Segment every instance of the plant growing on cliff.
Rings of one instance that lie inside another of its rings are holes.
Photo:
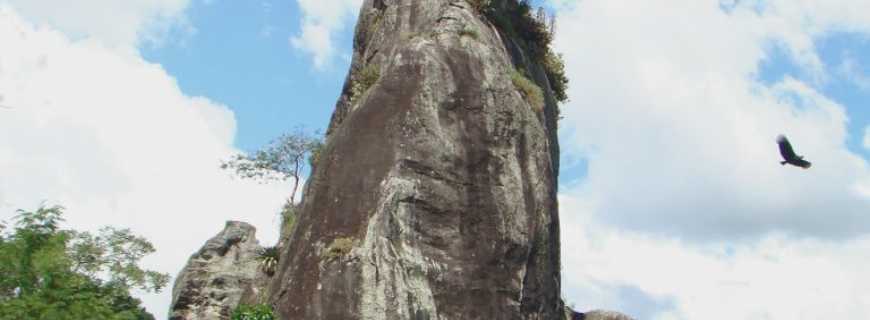
[[[240,304],[232,313],[230,319],[233,320],[273,320],[277,319],[272,309],[272,307],[267,304],[258,304],[254,305]]]
[[[259,261],[260,269],[266,274],[270,276],[273,275],[279,261],[280,255],[279,248],[276,246],[272,246],[270,247],[266,247],[260,250],[256,259]]]
[[[353,77],[351,88],[351,95],[350,99],[352,102],[356,101],[360,97],[380,79],[380,67],[374,64],[369,64],[358,70]]]
[[[520,71],[514,70],[511,74],[511,78],[514,85],[521,93],[525,100],[531,105],[532,109],[539,112],[543,111],[545,105],[545,101],[542,89],[532,81],[523,75]]]
[[[292,188],[289,197],[289,203],[296,203],[295,198],[302,179],[303,172],[306,168],[306,163],[312,167],[316,164],[323,143],[318,134],[311,134],[298,127],[294,132],[282,135],[263,148],[250,154],[238,154],[221,164],[221,169],[232,170],[240,177],[263,181],[282,180],[292,182]]]
[[[458,31],[459,36],[462,37],[469,37],[476,40],[479,39],[479,34],[476,30],[469,27],[464,27],[464,28]]]
[[[326,250],[323,255],[326,261],[335,259],[349,254],[353,247],[354,246],[353,239],[348,237],[340,237],[334,239],[332,243],[328,246]]]
[[[477,12],[484,16],[506,35],[516,40],[519,45],[531,53],[533,61],[539,63],[544,69],[555,98],[559,103],[568,101],[567,91],[568,81],[562,56],[554,52],[551,45],[556,31],[556,16],[548,13],[541,7],[533,14],[533,8],[527,0],[467,0]]]
[[[168,275],[142,269],[137,265],[142,257],[154,251],[153,247],[146,239],[133,235],[127,230],[104,228],[97,234],[60,229],[64,207],[57,206],[49,207],[43,206],[34,211],[18,210],[14,230],[0,234],[0,313],[0,319],[136,319],[140,320],[155,319],[141,305],[139,300],[130,296],[129,290],[134,288],[158,292],[168,283]]]

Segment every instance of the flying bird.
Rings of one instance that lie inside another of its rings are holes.
[[[804,159],[803,156],[798,156],[794,151],[790,143],[784,135],[780,135],[777,137],[777,141],[779,148],[780,153],[784,160],[785,161],[780,161],[781,165],[789,164],[806,169],[810,168],[812,164]]]

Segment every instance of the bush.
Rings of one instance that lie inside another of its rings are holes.
[[[380,73],[379,66],[371,64],[360,69],[354,77],[351,88],[351,101],[356,101],[360,97],[372,86],[380,79]]]
[[[276,320],[277,318],[274,313],[270,305],[265,304],[261,304],[251,305],[242,304],[237,307],[231,314],[231,320]]]
[[[284,205],[281,212],[282,221],[281,226],[280,235],[282,239],[289,239],[297,218],[297,213],[298,207],[291,202],[287,201]]]
[[[518,71],[514,70],[511,75],[512,82],[521,93],[525,99],[531,106],[534,111],[542,112],[544,108],[545,102],[543,92],[541,88]]]
[[[492,2],[491,0],[466,0],[472,7],[476,12],[481,13],[481,14],[486,12],[486,10],[490,9]]]
[[[279,261],[279,248],[276,246],[270,246],[262,249],[258,254],[257,260],[259,261],[261,270],[266,274],[270,276],[274,274],[275,269]]]
[[[324,254],[324,258],[327,260],[331,260],[349,254],[354,245],[353,239],[348,237],[342,238],[335,238],[329,246]]]
[[[548,51],[544,58],[543,65],[549,81],[550,86],[553,91],[555,99],[560,102],[564,102],[568,101],[567,91],[569,80],[566,75],[564,61],[561,54],[557,54],[551,51]]]
[[[476,40],[479,39],[479,35],[477,31],[468,27],[466,27],[461,30],[458,33],[461,37],[466,36]]]

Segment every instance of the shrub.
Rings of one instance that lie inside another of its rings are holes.
[[[359,70],[355,76],[351,88],[351,101],[354,101],[364,94],[367,90],[377,82],[380,77],[380,73],[379,66],[372,64],[370,64]]]
[[[282,221],[281,226],[280,234],[281,238],[285,240],[289,238],[292,231],[297,218],[297,213],[298,206],[288,201],[284,205],[281,212]]]
[[[324,254],[324,258],[327,260],[331,260],[349,254],[354,245],[352,238],[346,237],[342,237],[340,238],[335,238],[329,246]]]
[[[276,320],[277,318],[274,313],[270,305],[265,304],[261,304],[251,305],[242,304],[237,307],[231,314],[231,320]]]
[[[276,246],[272,246],[261,249],[258,255],[257,260],[259,261],[260,267],[263,272],[270,276],[274,274],[275,269],[279,261],[279,248]]]
[[[479,13],[483,13],[488,9],[491,7],[492,1],[493,0],[466,0],[472,7],[475,11]]]
[[[514,85],[521,93],[525,99],[531,106],[534,111],[543,111],[545,103],[543,92],[541,88],[518,71],[514,70],[511,75],[511,78]]]
[[[566,75],[564,61],[561,54],[557,54],[551,51],[548,51],[542,63],[548,78],[550,86],[553,91],[555,99],[560,102],[564,102],[568,101],[567,91],[569,80]]]
[[[476,40],[479,39],[479,33],[475,30],[468,27],[466,27],[461,30],[460,29],[458,33],[460,37],[466,36]]]

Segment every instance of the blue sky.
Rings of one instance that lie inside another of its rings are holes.
[[[563,289],[567,300],[580,309],[616,309],[643,319],[777,319],[858,318],[870,312],[870,164],[870,146],[863,143],[870,120],[870,27],[870,0],[773,0],[727,1],[663,0],[659,2],[551,0],[545,3],[560,17],[554,47],[565,54],[571,101],[562,105],[560,213],[562,221]],[[83,0],[74,5],[50,0],[0,0],[0,43],[9,43],[0,54],[0,104],[13,108],[0,110],[0,220],[8,220],[15,208],[32,208],[44,199],[67,206],[69,226],[88,230],[103,224],[129,227],[153,241],[159,252],[145,261],[148,266],[175,275],[190,254],[232,218],[257,225],[260,242],[273,243],[277,237],[276,213],[290,189],[286,185],[243,182],[217,169],[218,162],[237,152],[251,151],[295,127],[325,130],[348,68],[353,24],[361,0],[294,0],[276,1],[183,0],[110,2]],[[774,137],[787,133],[799,152],[815,163],[811,171],[779,166]],[[161,317],[171,297],[166,294],[140,294],[149,309]]]
[[[187,18],[197,31],[194,35],[160,46],[151,46],[142,51],[145,59],[160,64],[177,79],[182,90],[190,95],[202,95],[229,106],[235,114],[238,125],[237,146],[244,150],[252,150],[298,125],[313,129],[325,129],[344,79],[349,59],[335,58],[333,64],[322,70],[315,69],[309,57],[291,47],[288,39],[299,32],[300,9],[295,1],[215,1],[209,3],[193,2]],[[343,52],[349,53],[351,33],[343,31],[337,43]]]
[[[792,58],[777,45],[772,45],[769,52],[770,58],[759,67],[759,78],[765,83],[772,83],[781,79],[786,76],[795,77],[813,85],[817,90],[846,107],[850,118],[847,144],[850,150],[866,157],[870,157],[870,151],[863,146],[863,139],[864,130],[870,123],[870,87],[857,83],[842,72],[841,68],[846,61],[850,60],[856,63],[857,72],[865,75],[870,73],[870,38],[865,34],[845,32],[833,32],[816,39],[818,50],[822,62],[834,72],[823,80],[814,79],[814,75],[800,69]]]

